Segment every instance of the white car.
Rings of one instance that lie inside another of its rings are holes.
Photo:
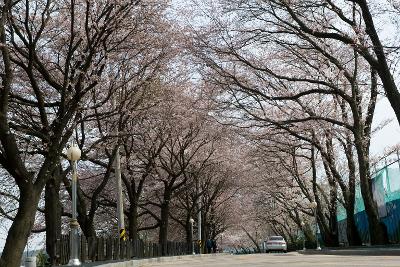
[[[266,253],[268,253],[271,251],[282,251],[286,253],[287,251],[287,244],[285,240],[282,236],[270,236],[267,241],[266,244]]]

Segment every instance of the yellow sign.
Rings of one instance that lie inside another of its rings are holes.
[[[124,241],[126,241],[126,230],[124,229],[120,229],[120,239]]]

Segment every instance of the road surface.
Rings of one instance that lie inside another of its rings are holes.
[[[297,267],[316,267],[355,266],[359,267],[364,266],[379,267],[377,266],[387,267],[400,267],[400,256],[376,256],[354,255],[350,256],[336,255],[303,255],[295,252],[284,254],[279,253],[267,254],[233,255],[216,255],[188,256],[172,261],[144,263],[140,267],[177,267],[181,266],[200,267],[206,266],[215,267]]]

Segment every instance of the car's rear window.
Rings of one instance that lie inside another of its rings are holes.
[[[268,239],[270,240],[284,240],[284,238],[280,236],[273,236]]]

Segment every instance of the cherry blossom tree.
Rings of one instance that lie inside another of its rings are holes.
[[[60,159],[63,149],[71,136],[83,111],[94,105],[102,105],[110,95],[107,91],[97,95],[96,103],[90,102],[90,94],[99,84],[114,58],[126,51],[135,34],[140,41],[138,34],[143,32],[137,27],[143,19],[139,14],[149,6],[139,1],[109,2],[77,1],[66,2],[36,1],[4,1],[1,14],[2,58],[2,86],[1,95],[2,107],[0,129],[1,151],[0,162],[15,182],[19,190],[19,206],[12,225],[8,233],[7,241],[0,262],[0,266],[18,266],[25,244],[33,225],[37,205],[42,191],[46,184],[53,179],[59,179],[54,173],[60,165]],[[28,152],[30,157],[21,157]]]
[[[226,12],[224,16],[214,16],[210,10],[209,16],[211,27],[202,27],[195,32],[194,53],[197,59],[201,60],[205,67],[200,70],[207,81],[220,88],[215,90],[216,98],[221,104],[220,113],[230,123],[245,127],[268,127],[283,131],[305,142],[315,145],[321,153],[325,154],[324,159],[327,167],[331,166],[327,173],[334,171],[333,162],[328,160],[330,148],[323,148],[320,143],[317,147],[314,136],[326,136],[332,126],[338,133],[350,133],[350,141],[355,150],[362,192],[368,216],[372,243],[385,243],[385,231],[379,221],[376,205],[372,197],[372,192],[368,182],[370,178],[369,151],[371,127],[378,91],[378,71],[359,49],[306,32],[302,28],[291,24],[291,20],[284,19],[278,16],[288,12],[287,17],[294,16],[290,11],[293,6],[307,10],[308,3],[289,3],[277,1],[264,1],[260,3],[239,3],[222,6],[221,12]],[[339,175],[329,175],[332,187],[336,182],[345,189]],[[354,186],[350,185],[350,190],[344,194],[344,198],[354,199]],[[325,26],[313,22],[316,31]],[[352,23],[359,23],[358,16],[354,14]],[[294,18],[293,24],[300,23]],[[273,12],[280,10],[277,14]]]

